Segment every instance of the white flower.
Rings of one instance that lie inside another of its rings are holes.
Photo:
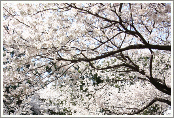
[[[99,8],[97,7],[99,6],[93,6],[91,9],[91,10],[94,14],[97,13]]]

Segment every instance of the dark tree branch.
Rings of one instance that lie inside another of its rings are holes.
[[[147,42],[144,38],[138,31],[135,27],[134,25],[131,25],[134,29],[136,33],[139,37],[141,41],[144,45],[149,45],[149,43],[147,43]]]
[[[110,41],[115,37],[120,34],[124,32],[120,32],[118,33],[117,34],[110,38],[106,37],[107,39],[107,41],[103,42],[99,41],[101,44],[93,49],[91,50],[95,50],[104,44]],[[104,33],[104,32],[103,31],[103,33]]]
[[[139,66],[134,63],[130,58],[129,56],[125,56],[130,62],[131,63],[137,68],[139,68]]]
[[[155,98],[157,102],[158,101],[163,102],[171,106],[171,101],[161,98]]]
[[[150,61],[150,68],[149,66],[150,73],[150,77],[152,77],[152,66],[153,54],[151,54]]]
[[[103,27],[100,29],[105,29],[111,27],[117,23],[113,23],[111,24]]]
[[[131,115],[138,114],[143,111],[147,108],[151,106],[151,105],[157,101],[167,103],[165,104],[171,105],[171,101],[165,99],[159,98],[154,98],[151,102],[141,109],[137,110],[137,111],[132,113],[128,113],[128,115]]]
[[[105,21],[107,21],[111,23],[120,23],[117,21],[108,19],[108,18],[103,17],[96,13],[95,14],[91,12],[88,10],[82,9],[84,8],[79,8],[74,5],[70,4],[68,4],[70,8],[71,7],[77,9],[81,11],[83,11],[97,17],[103,19]]]
[[[119,11],[120,13],[123,5],[123,3],[120,3]]]
[[[102,19],[111,23],[117,24],[117,23],[121,25],[121,26],[125,31],[124,32],[128,34],[130,34],[136,37],[139,37],[141,41],[142,41],[144,45],[150,45],[138,31],[133,24],[132,22],[131,27],[133,27],[135,31],[128,30],[124,25],[120,15],[117,14],[116,11],[114,11],[118,17],[119,19],[119,21],[117,21],[111,20],[101,16],[100,15],[96,13],[96,14],[93,13],[88,10],[82,9],[84,8],[79,8],[72,4],[67,4],[71,7],[77,9],[81,11],[83,11],[97,17]],[[123,3],[120,3],[119,11],[120,13],[123,5]],[[151,49],[155,49],[150,47],[150,46],[147,48]],[[164,50],[160,48],[164,48],[162,47],[157,47],[162,50]],[[172,50],[170,49],[172,48],[168,49],[166,50]]]
[[[156,88],[164,93],[169,94],[167,95],[171,95],[171,88],[170,88],[165,85],[159,82],[162,82],[158,80],[160,79],[154,78],[152,76],[150,77],[145,74],[144,70],[139,70],[139,67],[137,65],[135,66],[130,65],[125,63],[112,66],[108,66],[104,68],[97,68],[90,62],[89,61],[90,66],[95,69],[98,70],[102,70],[116,68],[123,67],[127,67],[131,69],[133,70],[131,71],[135,71],[138,72],[143,75],[144,75],[148,76],[146,77],[149,78],[150,83],[154,85]]]
[[[6,30],[8,34],[10,34],[8,30],[9,30],[8,27],[9,26],[4,26],[3,24],[4,29]]]
[[[40,11],[35,12],[37,13],[31,14],[29,15],[35,15],[42,12],[51,10],[54,11],[59,11],[57,10],[62,9],[64,8],[59,8],[59,9],[55,8],[57,9],[51,8],[47,8],[49,9],[44,9]]]
[[[151,34],[152,32],[152,30],[150,31],[147,26],[142,22],[144,21],[141,21],[141,22],[149,33]]]
[[[130,27],[133,27],[135,31],[128,30],[123,23],[121,16],[116,13],[116,10],[115,12],[119,19],[119,23],[121,26],[125,31],[125,33],[130,34],[136,37],[139,37],[142,43],[143,41],[143,44],[148,45],[150,44],[148,43],[147,42],[144,38],[138,31],[133,24],[133,18],[132,21],[132,25],[131,23]],[[122,6],[122,2],[120,5],[119,12],[121,13]]]
[[[150,82],[159,90],[169,95],[171,95],[171,88],[170,88],[163,84],[159,83],[159,81],[155,81],[158,79],[151,77],[149,77]]]
[[[108,66],[104,68],[97,68],[90,62],[89,62],[91,67],[97,70],[103,70],[115,68],[123,67],[127,67],[133,69],[135,69],[131,71],[136,71],[135,67],[131,65],[123,63],[124,64],[120,64],[112,66]]]
[[[105,114],[110,115],[114,115],[115,114],[119,115],[120,114],[124,114],[131,115],[138,114],[142,112],[146,109],[152,105],[156,102],[159,101],[159,102],[163,102],[169,105],[171,105],[171,101],[165,99],[159,98],[155,98],[151,100],[147,105],[140,109],[136,108],[125,108],[128,109],[132,109],[137,110],[135,112],[127,113],[119,113],[119,114],[117,112],[111,111],[108,109],[103,108],[103,109],[105,112]],[[118,108],[124,108],[122,107],[115,107]]]
[[[15,19],[15,15],[14,15],[7,10],[7,9],[3,7],[3,10],[4,8],[7,13],[8,11],[8,15],[9,14],[16,20],[20,23],[28,27],[32,28],[32,27],[28,25],[16,18]]]
[[[84,61],[88,62],[104,58],[111,56],[117,53],[132,49],[143,49],[148,48],[153,49],[164,50],[171,51],[171,46],[167,46],[155,45],[146,45],[139,44],[135,45],[130,45],[124,48],[119,49],[115,51],[111,51],[106,53],[101,54],[103,55],[97,56],[94,58],[80,58],[76,59],[72,60],[74,59],[69,59],[59,58],[56,60],[71,61],[73,63],[78,63],[76,62]]]

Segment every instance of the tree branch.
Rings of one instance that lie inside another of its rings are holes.
[[[125,67],[128,67],[132,69],[135,69],[135,67],[131,65],[128,64],[124,64],[124,63],[123,64],[114,65],[114,66],[108,66],[104,68],[97,68],[91,62],[89,62],[90,63],[90,65],[93,68],[97,70],[106,70],[106,69],[111,69],[111,68],[119,68],[119,67],[122,67],[125,66]],[[133,71],[133,70],[132,71]],[[135,71],[135,70],[134,70]]]
[[[150,68],[149,66],[150,73],[150,77],[152,77],[152,66],[153,54],[151,54],[150,61]]]
[[[120,13],[123,5],[123,3],[120,3],[119,11]]]
[[[143,111],[157,101],[167,103],[165,104],[171,105],[171,101],[165,99],[159,98],[154,98],[151,102],[141,109],[140,109],[137,111],[132,113],[128,113],[128,115],[132,115],[137,114]]]
[[[142,49],[149,48],[153,49],[164,50],[171,51],[171,46],[169,45],[165,46],[157,45],[146,45],[139,44],[135,45],[130,45],[124,48],[119,49],[115,51],[111,51],[106,53],[101,54],[103,55],[97,56],[94,58],[89,58],[91,59],[87,58],[80,58],[76,59],[72,60],[74,59],[69,59],[59,58],[56,60],[71,61],[73,63],[78,63],[76,62],[84,61],[88,62],[104,58],[115,54],[121,52],[132,49]]]
[[[109,19],[101,16],[96,13],[96,14],[93,13],[88,10],[82,9],[84,8],[79,8],[74,5],[70,4],[68,4],[70,8],[71,7],[77,9],[81,11],[87,12],[88,13],[99,18],[104,19],[102,20],[107,21],[111,23],[120,23],[118,21],[112,20]]]
[[[9,14],[16,20],[20,23],[23,24],[28,27],[32,28],[32,27],[28,25],[16,18],[15,19],[15,15],[11,14],[7,9],[3,7],[3,10],[4,8],[6,12],[7,10],[8,14]]]
[[[165,85],[158,82],[156,78],[150,77],[149,76],[150,83],[151,83],[159,90],[169,95],[171,95],[171,88],[170,88]]]

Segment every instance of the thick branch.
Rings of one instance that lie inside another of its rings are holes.
[[[167,87],[166,85],[162,84],[157,81],[156,80],[155,78],[151,77],[149,79],[152,84],[159,90],[169,95],[171,95],[171,88]]]
[[[95,58],[89,58],[91,59],[87,58],[83,58],[73,59],[75,60],[69,59],[59,58],[56,60],[72,61],[70,62],[76,63],[81,61],[85,61],[88,62],[104,58],[108,57],[117,53],[132,49],[142,49],[149,48],[153,49],[164,50],[171,51],[171,47],[170,45],[166,46],[156,45],[146,45],[139,44],[135,45],[130,45],[124,48],[119,49],[115,51],[111,51],[106,53],[104,53],[100,56],[96,56]]]
[[[121,11],[123,4],[124,3],[120,3],[119,13],[120,11],[121,13]]]

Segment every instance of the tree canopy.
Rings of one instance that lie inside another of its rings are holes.
[[[3,114],[6,115],[94,115],[121,115],[125,114],[130,115],[136,114],[151,115],[162,115],[171,105],[171,3],[43,3],[17,3],[3,2],[3,55]]]

